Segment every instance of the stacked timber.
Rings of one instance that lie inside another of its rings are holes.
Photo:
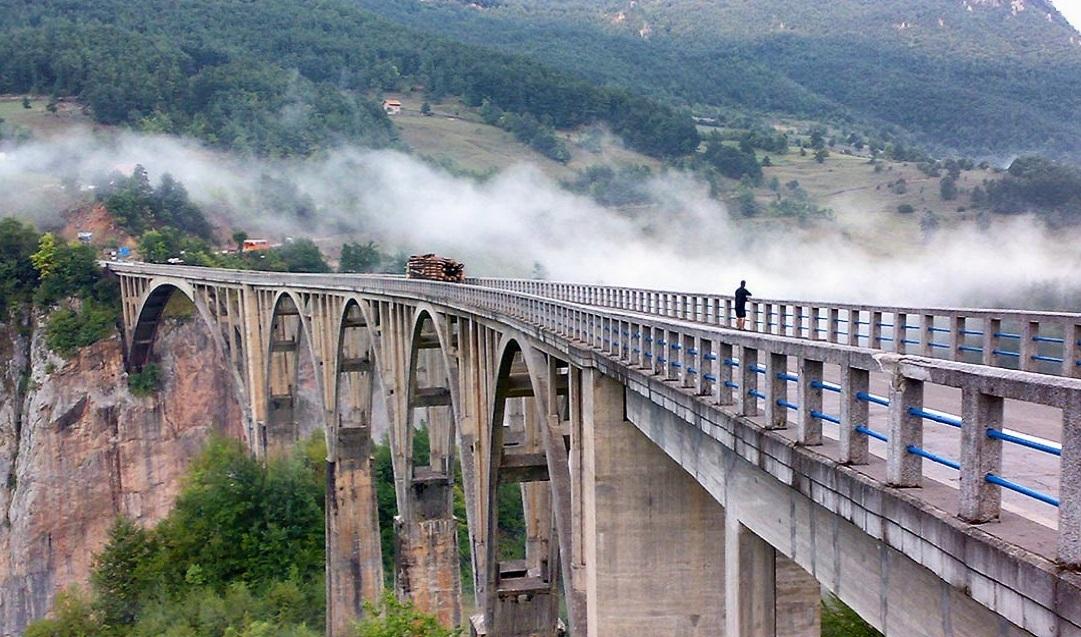
[[[411,256],[408,260],[406,273],[408,278],[423,279],[450,282],[462,282],[465,276],[463,264],[452,259],[441,257],[431,254],[416,256]]]

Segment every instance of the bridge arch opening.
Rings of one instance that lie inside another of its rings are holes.
[[[161,322],[168,316],[167,309],[192,313],[197,312],[194,296],[191,291],[169,283],[162,283],[151,289],[141,304],[136,324],[132,329],[128,359],[128,368],[134,371],[140,371],[153,358],[153,347]],[[208,322],[207,327],[214,328]]]
[[[559,621],[560,593],[559,546],[549,472],[550,465],[545,447],[544,427],[551,404],[545,360],[539,352],[523,347],[518,339],[506,338],[500,349],[490,424],[485,619],[489,634],[510,634],[512,623],[517,634],[555,635]],[[521,525],[507,524],[521,513]],[[508,489],[518,491],[518,500],[509,495]]]
[[[318,369],[310,335],[310,329],[303,314],[303,300],[289,292],[278,293],[273,306],[266,343],[266,418],[260,433],[260,449],[264,457],[285,452],[304,437],[324,427],[324,414]]]

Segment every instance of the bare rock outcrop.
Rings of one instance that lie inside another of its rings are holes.
[[[174,504],[185,469],[213,431],[240,438],[242,415],[228,365],[214,348],[206,327],[196,320],[163,324],[155,349],[161,354],[162,387],[155,397],[138,398],[128,391],[120,338],[114,337],[85,348],[66,362],[47,350],[39,321],[31,320],[27,326],[0,325],[0,636],[18,635],[29,621],[45,615],[56,592],[71,584],[87,582],[94,556],[104,544],[110,526],[119,514],[149,526],[164,517]]]

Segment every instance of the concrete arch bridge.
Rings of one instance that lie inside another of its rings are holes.
[[[328,635],[342,635],[384,583],[371,458],[373,410],[386,410],[397,500],[395,589],[451,626],[469,622],[474,633],[501,637],[554,636],[565,628],[574,636],[649,635],[758,637],[818,635],[821,590],[832,592],[878,629],[892,636],[1081,636],[1081,355],[1081,315],[991,310],[881,307],[756,299],[749,332],[731,329],[731,299],[719,296],[547,282],[481,279],[454,285],[384,276],[280,274],[109,262],[121,285],[129,369],[152,362],[156,329],[172,294],[188,296],[233,370],[234,387],[245,411],[246,441],[254,454],[269,455],[298,438],[298,369],[313,368],[328,445],[327,560]],[[502,553],[495,491],[504,484],[520,485],[525,511],[524,556]],[[458,471],[466,501],[473,597],[463,601],[453,490]],[[428,450],[414,455],[419,430],[427,429]]]

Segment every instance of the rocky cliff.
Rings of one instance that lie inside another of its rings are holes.
[[[209,334],[199,321],[189,319],[162,324],[155,350],[161,354],[162,387],[155,397],[137,398],[128,391],[120,337],[116,336],[84,349],[67,361],[46,349],[41,317],[28,317],[0,326],[0,636],[18,635],[28,622],[45,614],[56,592],[72,584],[86,585],[94,554],[104,545],[109,527],[119,514],[150,526],[171,509],[187,466],[211,432],[240,437],[242,417],[227,364],[215,350]]]

